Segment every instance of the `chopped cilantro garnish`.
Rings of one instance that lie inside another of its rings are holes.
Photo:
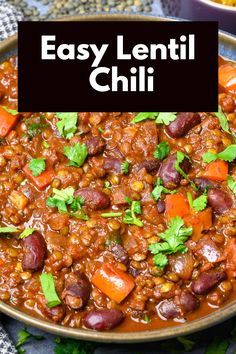
[[[229,342],[225,339],[222,340],[221,338],[217,337],[215,337],[212,342],[209,343],[205,351],[205,354],[226,354],[229,344]]]
[[[218,112],[215,112],[216,117],[219,119],[220,125],[223,130],[228,133],[232,135],[231,131],[230,130],[226,115],[224,113],[222,110],[220,104],[218,107]]]
[[[32,233],[36,230],[33,228],[27,228],[19,235],[19,239],[22,239],[27,237],[32,234],[34,234]]]
[[[80,196],[76,197],[74,197],[75,188],[71,187],[67,187],[67,188],[60,190],[53,188],[53,192],[54,194],[53,196],[48,198],[46,202],[46,206],[57,208],[60,213],[67,213],[68,211],[67,206],[70,206],[71,209],[74,213],[78,211],[82,206],[84,202],[82,198]]]
[[[168,260],[167,255],[178,252],[183,253],[187,252],[187,248],[184,243],[192,233],[192,227],[184,228],[184,222],[181,217],[176,217],[171,219],[168,224],[168,228],[165,232],[158,234],[158,237],[165,242],[152,243],[149,247],[150,252],[155,255],[153,258],[154,263],[158,268],[162,269],[168,264]]]
[[[89,220],[89,216],[85,213],[83,209],[81,209],[76,212],[74,212],[70,214],[71,216],[76,218],[77,219],[83,220],[85,221]]]
[[[227,182],[228,186],[233,193],[236,194],[236,182],[233,177],[229,175],[227,178]]]
[[[221,152],[217,154],[216,154],[209,152],[206,153],[202,156],[203,162],[208,163],[209,163],[216,160],[217,159],[222,159],[220,160],[231,162],[235,160],[236,158],[236,144],[230,144],[226,149]]]
[[[112,187],[109,181],[105,181],[104,183],[104,187],[108,189],[111,189]]]
[[[87,146],[84,144],[77,143],[72,146],[68,146],[64,147],[64,155],[70,160],[69,165],[69,166],[73,166],[78,167],[82,166],[88,154]]]
[[[52,274],[50,273],[42,273],[39,278],[40,278],[40,281],[44,296],[46,300],[46,303],[47,307],[54,307],[62,303],[58,296],[55,289],[54,279]]]
[[[141,206],[141,202],[139,201],[131,201],[131,206],[129,209],[125,210],[125,215],[123,221],[123,222],[127,224],[132,224],[141,227],[143,227],[143,222],[135,216],[137,215],[135,214],[142,214]],[[130,202],[130,199],[129,200]]]
[[[90,342],[75,340],[76,339],[64,338],[56,338],[55,341],[56,345],[54,351],[55,354],[93,354],[95,349],[97,345],[98,344]]]
[[[50,144],[46,141],[44,140],[42,144],[44,148],[48,149],[50,146]]]
[[[182,152],[181,151],[177,151],[176,156],[176,161],[174,165],[175,168],[177,172],[185,178],[190,184],[192,188],[196,191],[198,190],[198,189],[194,182],[190,180],[186,173],[183,170],[180,166],[180,165],[184,160],[185,158],[189,159],[189,157]]]
[[[187,198],[191,209],[192,209],[197,212],[201,211],[205,209],[207,204],[207,195],[205,194],[203,194],[197,198],[193,200],[192,195],[189,191],[187,194]]]
[[[158,201],[160,198],[162,193],[167,194],[172,194],[176,193],[176,190],[170,190],[166,188],[162,185],[162,181],[160,177],[158,177],[157,180],[156,185],[151,194],[154,200]]]
[[[124,161],[121,165],[121,172],[124,174],[128,174],[129,172],[129,162],[128,161]]]
[[[19,231],[17,228],[10,226],[6,227],[0,227],[0,233],[15,233]]]
[[[168,143],[169,142],[163,141],[161,143],[157,145],[153,155],[155,155],[153,156],[159,160],[163,160],[166,156],[167,157],[170,152],[170,147]]]
[[[156,120],[154,121],[158,124],[170,125],[169,124],[176,119],[176,112],[140,112],[139,114],[132,119],[131,123],[137,123],[144,120],[149,119]]]
[[[99,126],[98,130],[101,134],[104,133],[104,130],[100,127]]]
[[[115,217],[119,217],[122,216],[122,212],[112,212],[108,213],[102,213],[101,216],[105,218]]]
[[[25,329],[20,330],[17,334],[18,339],[16,345],[16,347],[19,353],[25,353],[25,351],[22,347],[22,345],[23,345],[31,339],[36,340],[41,340],[45,339],[45,337],[37,335],[35,335],[31,333],[26,329],[28,328],[23,328]]]
[[[27,129],[27,135],[31,138],[32,138],[38,135],[43,131],[41,130],[48,127],[48,123],[47,125],[46,122],[43,116],[39,116],[41,117],[33,117],[25,120],[25,122]]]
[[[57,125],[57,127],[61,136],[67,139],[68,139],[72,138],[74,134],[77,130],[77,121],[78,117],[77,112],[59,112],[55,113],[55,115],[59,120],[56,125]]]
[[[45,159],[43,158],[38,159],[32,158],[34,159],[31,159],[28,166],[31,171],[33,176],[37,177],[38,176],[44,171],[45,171],[46,167]]]
[[[11,109],[5,106],[1,106],[1,108],[2,108],[7,112],[13,115],[16,115],[20,113],[16,110],[14,109]]]

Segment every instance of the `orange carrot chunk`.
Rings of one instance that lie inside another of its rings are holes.
[[[203,176],[211,180],[219,181],[223,181],[227,180],[228,172],[228,163],[225,161],[219,160],[219,159],[217,160],[212,162],[207,165]]]
[[[47,187],[52,181],[54,177],[54,171],[52,168],[48,168],[44,171],[38,176],[37,177],[33,176],[33,175],[27,164],[23,169],[24,172],[27,178],[32,181],[32,182],[37,188],[41,190]]]
[[[13,115],[1,107],[0,108],[0,136],[3,137],[7,136],[7,135],[13,127],[15,124],[17,120],[19,115]]]
[[[92,278],[92,283],[111,299],[118,303],[122,302],[129,294],[133,289],[135,285],[134,281],[132,276],[121,270],[116,268],[113,264],[105,263],[101,268],[96,271]]]
[[[205,230],[209,230],[209,229],[212,225],[212,208],[208,208],[204,210],[195,214],[194,214],[184,217],[184,219],[186,226],[192,226],[193,231],[192,232],[192,240],[196,242],[202,237],[202,232]]]
[[[219,67],[219,84],[224,87],[227,91],[235,92],[236,94],[236,67],[233,65],[229,63]]]
[[[177,216],[183,217],[190,214],[190,209],[189,204],[186,197],[183,195],[179,193],[175,193],[177,194],[170,194],[166,196],[165,201],[165,213],[168,221],[169,220]]]

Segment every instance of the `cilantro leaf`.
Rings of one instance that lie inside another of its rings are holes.
[[[74,213],[81,209],[84,202],[83,198],[79,196],[75,197],[74,196],[75,189],[72,187],[68,187],[66,188],[61,190],[54,188],[53,189],[54,196],[48,198],[46,202],[46,205],[50,207],[57,208],[60,213],[67,213],[68,211],[67,207],[70,206],[71,209]]]
[[[143,227],[143,222],[135,216],[137,215],[135,214],[140,214],[142,213],[141,206],[141,202],[139,201],[131,201],[131,205],[130,209],[125,210],[125,215],[123,221],[123,222],[127,224],[132,224],[141,227]]]
[[[54,349],[54,353],[57,354],[93,354],[95,349],[97,345],[98,344],[90,342],[75,340],[76,339],[64,338],[56,338],[55,341],[56,345]]]
[[[2,108],[7,112],[13,115],[16,115],[20,113],[16,110],[14,109],[11,109],[5,106],[1,106],[1,108]]]
[[[54,307],[62,303],[58,296],[55,289],[54,279],[52,274],[50,273],[42,273],[39,278],[40,278],[41,288],[42,286],[43,293],[47,302],[46,303],[47,307]]]
[[[157,118],[156,117],[156,122],[157,124],[161,124],[168,125],[175,120],[177,116],[176,117],[176,112],[160,112]]]
[[[227,178],[227,182],[228,186],[233,193],[236,194],[236,182],[233,177],[229,175]]]
[[[139,114],[132,119],[131,123],[137,123],[144,120],[149,119],[156,120],[154,121],[158,124],[163,124],[168,125],[173,121],[176,119],[176,112],[140,112]]]
[[[197,212],[201,211],[205,209],[207,204],[207,195],[205,194],[203,194],[197,198],[193,200],[192,196],[190,192],[188,192],[187,195],[188,201],[191,209],[192,209]]]
[[[72,138],[77,129],[77,121],[78,117],[77,116],[77,112],[58,112],[54,115],[59,119],[61,120],[56,123],[58,129],[61,136],[67,139],[68,139]]]
[[[24,329],[20,330],[17,334],[18,339],[16,345],[16,349],[17,347],[18,351],[22,349],[24,349],[20,347],[23,345],[31,339],[37,340],[41,340],[45,339],[45,337],[37,335],[35,335],[29,332],[26,327]],[[24,351],[20,351],[23,353],[24,353]]]
[[[190,184],[192,188],[196,191],[198,190],[198,189],[194,182],[190,180],[186,173],[183,170],[180,166],[180,165],[184,160],[185,158],[189,160],[189,157],[182,152],[181,151],[177,151],[176,156],[176,161],[174,165],[175,168],[177,172],[185,178]]]
[[[209,343],[205,351],[205,354],[226,354],[226,352],[228,348],[229,344],[227,340],[222,340],[221,338],[215,337],[211,343]]]
[[[162,185],[162,181],[160,177],[158,177],[157,180],[156,185],[152,192],[151,193],[152,196],[154,200],[158,201],[160,198],[162,193],[167,194],[172,194],[176,193],[176,190],[170,190],[166,188],[163,186]]]
[[[222,110],[220,104],[218,107],[218,112],[215,112],[216,117],[219,119],[220,125],[222,129],[226,132],[230,134],[232,134],[230,130],[226,115],[224,113]]]
[[[124,161],[121,165],[121,172],[126,175],[127,174],[129,173],[129,162],[128,161]]]
[[[160,112],[141,112],[133,118],[131,122],[132,123],[137,123],[144,120],[149,119],[156,119],[159,113]]]
[[[31,171],[33,176],[37,177],[38,176],[44,171],[45,171],[46,167],[45,159],[44,158],[38,159],[32,158],[34,159],[31,159],[28,166]]]
[[[85,211],[81,209],[76,212],[70,214],[71,216],[76,218],[77,219],[86,221],[89,220],[89,216],[84,212]]]
[[[32,233],[36,230],[33,228],[27,228],[17,237],[20,239],[26,238],[27,237],[32,234],[34,234]]]
[[[31,138],[32,138],[38,135],[43,131],[41,130],[48,127],[48,123],[47,125],[45,119],[42,115],[39,117],[34,117],[26,119],[25,122],[27,129],[27,135]],[[33,120],[35,121],[32,121]]]
[[[217,154],[215,154],[208,152],[204,154],[203,154],[202,158],[204,163],[209,163],[217,159],[220,159],[224,161],[231,162],[235,160],[236,158],[236,144],[231,144],[224,150]]]
[[[15,233],[19,231],[17,228],[10,226],[6,226],[8,227],[0,227],[0,233]]]
[[[163,141],[161,143],[157,145],[153,155],[155,155],[153,156],[159,160],[163,160],[166,156],[167,157],[170,152],[170,147],[168,143],[169,142]]]
[[[44,140],[42,144],[45,149],[48,149],[50,146],[50,144],[46,141]]]
[[[184,243],[192,233],[192,227],[185,228],[183,219],[177,216],[177,217],[170,219],[168,224],[168,228],[165,232],[158,234],[158,237],[165,242],[152,243],[149,247],[151,253],[158,256],[153,258],[154,263],[158,268],[162,269],[168,264],[168,260],[166,255],[178,252],[183,253],[187,252],[187,248]],[[163,255],[166,257],[159,256],[159,254]]]
[[[78,167],[82,166],[88,154],[87,146],[84,144],[77,143],[72,146],[68,146],[64,147],[64,154],[70,161],[69,166],[73,166]]]
[[[105,181],[104,183],[104,187],[108,189],[111,189],[112,187],[109,181]]]

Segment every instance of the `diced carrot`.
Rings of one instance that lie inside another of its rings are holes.
[[[235,92],[236,94],[236,66],[233,65],[229,63],[228,64],[222,65],[219,68],[219,84],[224,87],[227,91]]]
[[[105,263],[101,268],[96,271],[92,278],[92,283],[111,299],[119,303],[123,301],[133,289],[135,285],[134,281],[132,276],[121,270],[116,268],[113,264]]]
[[[191,239],[196,242],[200,239],[204,230],[208,230],[212,225],[212,208],[208,208],[198,213],[189,215],[185,217],[184,218],[185,224],[188,226],[192,226],[193,230]]]
[[[183,195],[179,193],[175,193],[177,194],[168,194],[165,199],[165,214],[168,220],[177,216],[183,217],[189,215],[190,213],[190,209],[189,204],[186,197]]]
[[[226,271],[228,276],[231,277],[236,277],[236,239],[234,238],[229,238],[226,244],[225,249],[225,253],[227,258],[226,265]]]
[[[19,115],[13,115],[1,107],[0,108],[0,136],[3,137],[7,136],[7,135],[13,127],[15,124],[17,120]]]
[[[4,263],[4,260],[2,259],[0,259],[0,265],[1,267]]]
[[[212,162],[207,165],[203,176],[211,180],[219,181],[223,181],[227,180],[228,172],[228,163],[225,161],[219,160],[219,159],[217,160]]]
[[[28,204],[29,200],[23,193],[19,191],[13,190],[9,196],[9,199],[14,206],[18,209],[23,210],[26,206]]]
[[[52,181],[54,177],[54,171],[52,168],[48,168],[44,171],[38,176],[37,177],[33,176],[31,170],[30,170],[28,165],[26,165],[23,169],[24,172],[27,178],[31,180],[36,187],[41,190],[48,186]]]

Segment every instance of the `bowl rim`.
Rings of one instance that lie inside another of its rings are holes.
[[[112,331],[104,332],[100,332],[84,329],[78,329],[70,327],[67,327],[37,318],[19,310],[12,306],[0,301],[0,311],[5,314],[28,325],[30,325],[47,332],[62,336],[85,340],[109,343],[129,343],[150,342],[185,335],[205,329],[209,327],[220,323],[232,317],[236,314],[236,300],[227,304],[223,307],[205,316],[190,322],[180,323],[176,326],[168,327],[159,329],[136,332],[118,332]],[[177,19],[163,17],[159,17],[154,15],[120,14],[105,14],[68,16],[56,20],[60,21],[110,21],[176,21]],[[17,35],[13,35],[0,43],[0,55],[8,52],[16,48],[17,42]],[[219,40],[227,41],[231,45],[236,46],[236,37],[230,35],[230,34],[220,31],[219,34]]]
[[[226,11],[231,11],[236,12],[236,7],[228,5],[223,5],[225,4],[218,3],[212,0],[198,0],[198,1],[203,3],[209,6],[213,7]]]

